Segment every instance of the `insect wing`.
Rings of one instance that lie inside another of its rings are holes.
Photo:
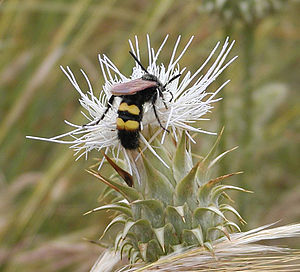
[[[123,83],[121,83],[113,85],[110,90],[112,94],[117,96],[126,95],[132,95],[138,92],[148,88],[154,87],[158,84],[154,81],[152,81],[140,79],[136,79]]]

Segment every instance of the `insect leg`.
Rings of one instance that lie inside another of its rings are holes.
[[[171,95],[171,99],[168,101],[171,102],[173,100],[174,96],[172,92],[170,90],[169,92]]]
[[[159,95],[161,98],[166,109],[168,109],[164,98],[163,93],[161,89],[162,88],[158,88]],[[157,94],[156,96],[155,100],[156,102]]]
[[[155,93],[152,97],[152,103],[155,116],[161,128],[169,133],[170,133],[170,131],[164,127],[162,126],[164,125],[162,125],[157,113],[155,104],[157,97],[157,93]],[[165,102],[164,103],[165,105]]]
[[[115,96],[113,95],[112,95],[109,100],[107,106],[107,107],[101,118],[96,121],[95,125],[97,125],[102,119],[103,121],[103,119],[111,107],[114,101]]]
[[[172,78],[166,83],[165,84],[163,87],[164,88],[170,83],[177,78],[181,76],[181,74],[178,74],[176,75]],[[171,95],[171,99],[168,101],[171,102],[172,101],[174,97],[172,92],[170,90],[169,92]]]
[[[116,96],[112,95],[109,100],[107,106],[106,110],[105,111],[101,117],[102,118],[100,118],[93,123],[83,125],[83,127],[85,127],[89,125],[95,125],[99,124],[99,123],[105,116],[107,112],[108,112],[112,105],[115,97]]]

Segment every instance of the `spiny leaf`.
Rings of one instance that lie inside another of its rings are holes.
[[[132,256],[132,253],[136,250],[134,246],[128,250],[128,260],[130,260]]]
[[[215,256],[214,251],[214,249],[212,243],[209,241],[207,241],[202,245],[214,255],[212,256]]]
[[[236,202],[225,192],[223,192],[222,196],[228,200],[229,202],[234,203]]]
[[[123,179],[127,184],[130,187],[134,186],[133,185],[133,177],[128,172],[124,170],[120,167],[104,153],[103,154],[109,163]]]
[[[185,250],[186,248],[186,247],[182,242],[181,244],[177,244],[172,246],[172,247],[175,252],[179,252]]]
[[[240,171],[238,172],[231,173],[229,174],[223,175],[219,177],[209,180],[205,185],[210,188],[223,180],[232,176],[241,174],[244,172]]]
[[[173,171],[171,168],[172,162],[167,154],[168,154],[168,151],[163,144],[162,146],[160,142],[157,138],[153,140],[153,145],[158,147],[156,150],[157,154],[165,161],[168,166],[169,164],[169,168],[165,167],[161,167],[161,162],[154,156],[152,152],[148,149],[144,152],[144,154],[148,159],[149,163],[150,161],[152,165],[155,169],[159,169],[161,173],[167,177],[168,179],[173,185],[175,187],[176,182],[174,178]]]
[[[209,170],[211,168],[218,162],[227,154],[233,151],[239,147],[237,146],[233,148],[224,152],[216,157],[216,158],[211,161],[207,168]]]
[[[182,237],[183,245],[186,247],[190,247],[188,246],[194,245],[192,246],[198,245],[198,242],[196,238],[192,232],[190,230],[184,229],[182,232]]]
[[[184,209],[183,205],[181,206],[173,206],[173,207],[181,217],[183,221],[184,222],[185,222],[184,213]]]
[[[130,202],[135,201],[133,200],[139,199],[139,194],[135,189],[131,187],[125,186],[119,183],[109,179],[105,178],[99,173],[93,170],[86,170],[87,172],[91,174],[97,178],[102,182],[111,188],[118,192],[126,199]]]
[[[183,242],[184,240],[187,244],[188,245],[195,245],[200,244],[198,245],[203,245],[203,236],[202,231],[199,230],[202,228],[195,228],[197,229],[187,230],[188,229],[183,230]]]
[[[130,231],[127,234],[126,238],[124,240],[122,237],[121,241],[121,245],[120,243],[119,248],[125,243],[128,242],[130,242],[132,246],[135,250],[138,250],[138,239],[135,233]]]
[[[216,140],[213,146],[206,156],[202,159],[197,171],[197,179],[200,185],[204,184],[207,179],[208,173],[208,166],[210,161],[211,161],[217,147],[221,139],[222,135],[224,131],[224,127],[223,127]]]
[[[185,222],[188,229],[191,229],[193,225],[193,219],[192,211],[186,202],[183,206],[184,214]]]
[[[202,211],[200,210],[212,212],[213,213],[219,216],[225,220],[226,222],[227,220],[223,213],[217,208],[211,205],[207,207],[200,207],[195,210],[195,212],[198,211]]]
[[[120,249],[120,255],[122,260],[123,256],[123,252],[126,246],[129,247],[131,248],[129,249],[133,248],[132,243],[127,240],[123,242]]]
[[[153,167],[146,158],[146,157],[143,156],[144,165],[148,175],[148,179],[145,196],[149,199],[158,199],[162,201],[164,203],[172,203],[173,194],[171,193],[175,190],[173,186],[166,177]]]
[[[130,221],[130,220],[126,223],[125,224],[124,229],[122,234],[122,238],[125,239],[127,235],[127,234],[134,226],[134,232],[138,239],[138,241],[140,241],[144,243],[148,242],[153,236],[153,231],[148,220],[142,219],[141,219],[137,221]]]
[[[173,206],[169,206],[166,208],[166,212],[167,222],[170,222],[173,226],[174,227],[176,232],[179,238],[180,236],[181,238],[181,232],[185,227],[186,225],[184,221],[183,216],[179,214],[177,210]]]
[[[157,228],[153,228],[153,230],[160,245],[163,251],[164,252],[165,252],[165,248],[164,233],[165,226],[163,227]]]
[[[238,231],[241,232],[241,230],[239,226],[235,223],[231,221],[229,221],[225,223],[224,226],[230,228],[231,232],[233,232],[233,228],[234,228]]]
[[[151,222],[151,226],[155,228],[158,228],[162,226],[164,222],[164,213],[163,204],[158,200],[151,199],[147,200],[139,200],[135,201],[130,205],[134,208],[139,208],[134,206],[139,206],[141,210],[141,218],[143,218],[147,219]]]
[[[141,260],[141,256],[139,251],[133,251],[132,255],[130,257],[130,262],[132,263],[136,263],[140,258]]]
[[[103,233],[99,239],[100,240],[102,239],[107,232],[112,226],[116,224],[121,223],[125,224],[125,223],[127,219],[124,215],[120,215],[116,217],[108,224],[103,232]]]
[[[193,227],[195,228],[201,225],[201,229],[203,232],[204,241],[208,240],[207,239],[207,230],[211,227],[215,225],[218,221],[223,220],[224,220],[224,215],[218,211],[218,209],[210,207],[211,208],[205,207],[198,207],[193,213]]]
[[[248,191],[242,188],[236,186],[228,185],[219,185],[215,187],[211,190],[211,192],[212,202],[216,203],[217,202],[220,195],[225,191],[229,190],[233,190],[242,192],[253,193],[250,191]]]
[[[199,165],[199,163],[197,163],[183,179],[179,182],[178,183],[175,189],[175,205],[184,205],[184,203],[188,203],[189,207],[193,210],[196,208],[197,204],[196,193],[197,185],[195,176],[196,176],[197,169]]]
[[[239,219],[241,223],[246,224],[246,223],[242,217],[240,215],[236,209],[231,206],[227,204],[221,204],[219,207],[220,211],[225,212],[223,211],[228,211],[232,213]]]
[[[140,205],[131,205],[132,212],[133,216],[133,220],[135,221],[139,220],[142,216],[142,211],[143,207]]]
[[[192,160],[191,155],[187,152],[186,145],[186,136],[184,132],[183,131],[179,145],[176,151],[175,156],[173,160],[173,171],[176,182],[181,180],[189,173],[193,166],[192,165]]]
[[[89,211],[84,214],[85,215],[89,214],[93,212],[107,210],[114,210],[125,214],[131,217],[132,215],[130,208],[124,207],[126,206],[119,204],[121,203],[116,203],[114,204],[110,204],[102,206],[99,207]]]
[[[211,196],[212,187],[226,178],[230,177],[234,175],[240,174],[243,172],[235,172],[237,173],[233,173],[221,176],[211,180],[201,186],[200,187],[198,190],[198,198],[200,202],[201,205],[206,206],[208,205],[211,200],[210,198]],[[213,200],[215,201],[213,201],[215,204],[216,199]]]
[[[139,250],[142,258],[143,258],[143,261],[146,261],[147,259],[147,251],[148,243],[145,243],[139,242],[138,245]]]
[[[104,190],[101,193],[98,198],[97,197],[98,202],[104,202],[107,198],[111,196],[115,193],[116,193],[116,191],[110,187],[109,186],[105,186]],[[108,201],[111,202],[113,201]]]
[[[134,226],[136,223],[136,221],[134,221],[128,220],[125,224],[122,234],[122,239],[125,239],[127,235],[128,231],[129,232],[133,225]]]
[[[168,246],[172,246],[178,244],[179,242],[178,235],[177,237],[176,232],[172,224],[171,223],[167,223],[164,227],[164,239],[165,249]]]
[[[211,160],[212,155],[213,157],[214,152],[216,149],[220,141],[224,131],[224,127],[223,127],[220,132],[214,144],[208,153],[202,161],[202,166],[204,166],[204,165],[207,161]]]
[[[120,231],[116,236],[115,240],[114,249],[116,252],[118,250],[120,242],[122,241],[122,231]]]
[[[198,227],[191,230],[197,239],[200,245],[203,246],[204,239],[202,229],[200,225]]]
[[[217,231],[223,234],[221,235],[223,236],[225,235],[229,241],[230,239],[231,241],[229,234],[226,229],[227,228],[225,228],[221,225],[217,225],[219,226],[215,226],[208,229],[208,233],[213,231]]]
[[[163,252],[160,246],[157,241],[157,240],[152,239],[154,240],[150,240],[148,244],[146,256],[146,260],[147,262],[151,262],[155,261],[159,259],[159,256],[163,255]]]

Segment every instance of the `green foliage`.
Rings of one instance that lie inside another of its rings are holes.
[[[112,225],[119,223],[123,224],[123,228],[115,236],[115,250],[122,254],[126,252],[131,263],[141,260],[145,262],[154,262],[161,256],[169,254],[179,247],[183,248],[187,246],[204,246],[213,252],[211,243],[224,235],[229,239],[229,232],[234,230],[240,231],[238,225],[224,215],[229,211],[242,222],[244,222],[239,214],[231,205],[224,203],[223,195],[229,190],[246,192],[246,190],[235,186],[221,184],[222,180],[234,174],[230,174],[209,181],[208,171],[212,164],[208,161],[217,145],[221,136],[217,138],[217,142],[207,156],[198,162],[192,167],[193,163],[191,151],[187,149],[187,140],[184,131],[177,146],[169,136],[166,145],[174,144],[173,152],[167,152],[166,146],[161,146],[161,152],[165,152],[169,158],[166,166],[162,164],[156,169],[151,165],[157,165],[158,158],[154,156],[149,160],[143,155],[138,159],[142,161],[137,171],[144,177],[141,181],[144,186],[135,186],[137,181],[133,181],[133,188],[129,188],[140,198],[131,200],[127,196],[127,188],[116,185],[120,178],[116,175],[114,179],[110,178],[105,178],[95,172],[90,172],[102,182],[110,187],[112,191],[119,193],[124,199],[117,198],[109,204],[101,206],[87,213],[98,211],[109,210],[116,211],[116,215],[105,230],[101,238],[105,237]],[[114,170],[119,168],[114,161],[107,158]],[[203,179],[199,183],[197,172],[202,172]],[[174,184],[168,181],[167,176],[173,175]],[[165,176],[160,170],[166,168],[169,173]],[[218,159],[211,157],[212,163]]]

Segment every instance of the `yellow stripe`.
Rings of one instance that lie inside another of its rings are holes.
[[[135,105],[131,105],[129,106],[126,102],[122,102],[124,103],[121,103],[118,110],[121,111],[128,111],[130,114],[135,115],[139,115],[140,113],[140,109]]]
[[[133,120],[129,120],[125,122],[125,130],[133,131],[134,130],[138,130],[139,128],[139,122]]]
[[[128,111],[128,104],[126,102],[122,102],[124,103],[121,103],[119,107],[119,111]]]
[[[117,118],[116,122],[117,126],[117,129],[120,130],[124,130],[125,126],[125,123],[121,118]]]
[[[140,113],[140,109],[135,105],[129,105],[127,110],[130,114],[135,115],[139,115]]]

